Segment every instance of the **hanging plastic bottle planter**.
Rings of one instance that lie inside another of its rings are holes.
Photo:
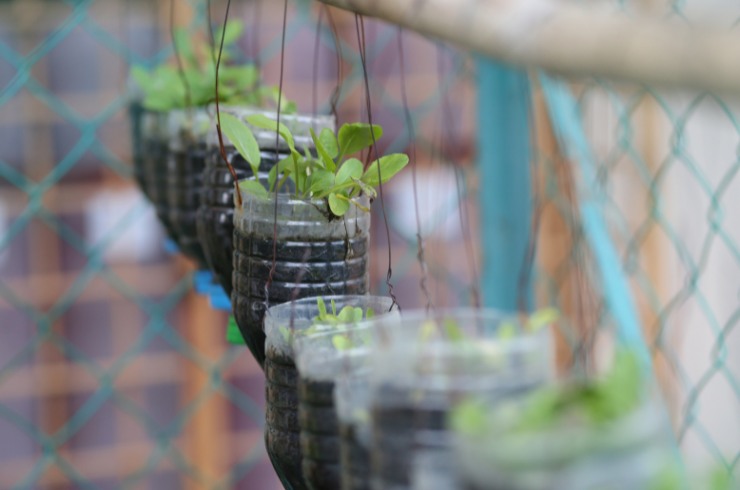
[[[359,123],[342,125],[337,134],[326,128],[317,133],[309,127],[313,148],[301,148],[289,128],[261,115],[246,117],[246,122],[257,127],[279,133],[290,153],[269,172],[267,186],[256,179],[239,180],[240,195],[235,195],[233,277],[232,305],[235,317],[246,343],[259,363],[264,363],[264,334],[261,321],[268,306],[298,298],[325,295],[365,294],[368,289],[368,259],[370,220],[370,199],[375,196],[375,187],[389,180],[408,164],[408,157],[403,154],[384,155],[366,167],[353,154],[372,146],[382,135],[382,128]],[[235,119],[229,137],[255,172],[260,164],[259,153],[254,137],[246,124]]]
[[[355,328],[362,328],[371,317],[381,317],[391,310],[392,301],[389,297],[359,296],[337,296],[311,297],[270,307],[265,317],[266,349],[265,369],[267,406],[265,436],[266,446],[271,460],[282,480],[294,489],[305,488],[338,488],[338,438],[331,439],[338,433],[332,406],[332,382],[310,375],[317,374],[304,363],[306,375],[300,379],[296,367],[295,343],[301,338],[318,336],[329,331],[341,335]],[[324,346],[322,342],[314,343],[303,344],[304,351],[313,347],[320,348]],[[327,443],[324,451],[316,446],[331,438]]]
[[[210,149],[203,175],[203,189],[196,219],[198,236],[211,270],[226,293],[230,298],[232,289],[234,218],[234,182],[232,174],[220,154],[218,136],[215,125],[207,136]],[[259,163],[257,169],[257,175],[260,182],[267,186],[269,172],[278,162],[289,156],[289,150],[286,144],[276,144],[276,133],[250,125],[250,131],[253,135],[259,151]],[[334,130],[334,118],[329,116],[281,115],[281,120],[295,131],[297,143],[303,148],[312,146],[308,128],[327,129]],[[254,178],[254,169],[247,160],[237,149],[228,134],[223,134],[224,151],[238,179]],[[274,120],[278,117],[276,111],[268,111],[252,108],[227,107],[222,109],[222,124],[228,129],[231,117],[242,121],[251,116],[257,115]]]

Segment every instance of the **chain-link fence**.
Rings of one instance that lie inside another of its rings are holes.
[[[169,24],[198,26],[206,21],[204,1],[117,2],[18,0],[0,3],[0,397],[0,488],[279,488],[261,444],[264,404],[262,372],[243,347],[226,347],[224,313],[212,311],[205,298],[192,292],[192,264],[168,251],[154,213],[133,184],[125,91],[130,64],[153,65],[171,56]],[[596,161],[599,190],[591,189],[603,209],[632,290],[687,461],[698,466],[717,464],[736,472],[740,455],[740,333],[736,327],[739,229],[731,223],[740,128],[736,101],[698,93],[659,92],[650,87],[618,85],[608,80],[577,80],[574,100]],[[476,204],[485,187],[473,165],[477,141],[487,130],[475,126],[477,106],[474,63],[466,54],[390,25],[364,19],[372,119],[386,129],[380,150],[409,151],[416,165],[384,190],[390,234],[387,238],[379,205],[373,209],[373,290],[384,291],[390,244],[394,291],[403,307],[466,304],[474,302],[481,263],[478,222],[488,223]],[[585,347],[572,355],[593,363],[600,361],[598,327],[614,327],[580,217],[579,173],[556,139],[558,121],[537,87],[532,102],[534,224],[537,231],[535,285],[541,301],[559,305],[571,321],[567,344]],[[283,91],[305,113],[328,113],[333,92],[339,90],[337,113],[340,122],[367,120],[365,85],[358,47],[358,20],[353,14],[307,2],[289,2],[285,38]],[[265,82],[278,84],[281,62],[282,2],[233,1],[230,17],[242,19],[248,27],[238,46],[245,57],[259,63]],[[674,1],[666,11],[690,21],[696,6]],[[213,22],[223,19],[225,2],[212,2]],[[418,228],[423,236],[426,275],[419,264]]]

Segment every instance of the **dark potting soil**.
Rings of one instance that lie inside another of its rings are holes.
[[[303,460],[302,464],[304,477],[311,489],[338,490],[341,486],[339,459],[340,444],[338,424],[333,395],[335,383],[333,381],[315,380],[299,376],[298,388],[299,398],[299,421],[301,432],[300,438]]]
[[[129,116],[131,129],[132,141],[133,174],[136,181],[140,188],[146,193],[144,175],[144,158],[145,150],[144,146],[142,122],[145,112],[141,103],[134,102],[129,105]]]
[[[360,441],[355,425],[350,423],[339,423],[340,445],[341,489],[346,490],[370,490],[371,466],[369,448]]]
[[[297,371],[293,359],[272,347],[267,349],[265,363],[267,414],[265,428],[265,438],[266,448],[272,463],[281,479],[286,487],[298,490],[309,489],[303,477],[301,464],[300,429],[298,422],[298,393],[297,389],[298,379]]]
[[[207,263],[228,296],[231,296],[232,286],[233,221],[234,207],[234,180],[220,154],[218,149],[212,149],[208,152],[203,173],[203,188],[200,205],[196,216],[197,232]],[[253,176],[252,167],[232,148],[227,155],[239,180]],[[275,163],[287,155],[266,150],[261,155],[259,180],[266,181],[268,173]]]
[[[204,269],[209,267],[202,247],[197,235],[196,216],[200,204],[203,187],[203,178],[202,174],[205,167],[206,148],[205,144],[192,144],[185,151],[174,154],[170,161],[168,173],[167,199],[170,213],[169,220],[172,225],[175,240],[182,253],[197,262],[198,266]]]
[[[176,241],[176,234],[170,218],[170,206],[167,198],[168,186],[168,179],[167,175],[168,169],[169,150],[166,142],[153,140],[151,142],[151,150],[145,155],[144,164],[144,179],[148,197],[155,209],[158,218],[167,232],[168,237]]]
[[[385,386],[381,387],[377,400],[389,400],[388,404],[375,405],[372,409],[373,427],[373,448],[371,456],[373,474],[379,481],[382,488],[411,488],[412,464],[415,451],[423,448],[423,443],[418,436],[419,431],[436,432],[443,434],[446,430],[446,418],[448,409],[430,406],[424,403],[423,393],[413,393],[406,389]]]
[[[278,242],[275,268],[270,286],[266,289],[272,266],[273,242],[272,237],[245,236],[235,229],[233,238],[235,267],[232,282],[232,307],[236,321],[248,347],[260,364],[264,362],[264,342],[263,321],[268,299],[270,305],[312,296],[363,294],[367,293],[367,237],[325,242],[288,241]],[[286,256],[281,255],[280,251],[286,251]]]
[[[341,487],[340,468],[338,464],[329,464],[323,461],[316,461],[304,455],[302,463],[302,471],[307,484],[308,488],[312,490],[339,490]]]

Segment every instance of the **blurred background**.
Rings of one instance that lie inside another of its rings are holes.
[[[279,489],[262,444],[264,375],[243,346],[229,346],[225,339],[227,317],[192,290],[194,266],[169,247],[154,212],[133,182],[126,92],[130,65],[152,66],[171,57],[170,24],[195,27],[206,22],[205,3],[197,0],[6,0],[0,2],[0,488],[232,488]],[[732,211],[739,208],[740,101],[696,92],[669,91],[601,79],[571,80],[578,110],[597,162],[599,188],[590,190],[603,209],[642,321],[681,447],[691,465],[740,472],[740,288],[740,229]],[[372,121],[385,127],[380,151],[407,151],[416,165],[416,193],[411,168],[383,190],[389,234],[378,201],[373,208],[372,292],[385,292],[390,254],[394,292],[403,308],[474,304],[483,267],[496,259],[486,255],[486,237],[519,225],[532,230],[528,258],[533,268],[537,303],[558,305],[566,316],[559,360],[564,366],[575,360],[594,367],[605,359],[615,328],[579,218],[579,190],[571,163],[563,157],[536,80],[531,103],[531,221],[513,224],[486,216],[485,196],[496,184],[481,180],[475,151],[492,129],[478,125],[481,112],[498,110],[478,104],[476,62],[470,55],[390,25],[364,19]],[[304,113],[329,112],[331,95],[339,89],[338,122],[367,121],[366,98],[355,16],[311,1],[288,1],[283,91]],[[278,85],[281,61],[282,1],[234,0],[229,17],[243,20],[248,28],[239,45],[244,57],[259,63],[265,83]],[[732,2],[613,1],[616,16],[623,9],[691,22],[698,18],[734,25],[740,14]],[[212,1],[213,22],[222,23],[226,2]],[[418,229],[423,237],[426,281],[419,262]]]

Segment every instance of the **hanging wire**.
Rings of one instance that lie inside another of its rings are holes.
[[[366,47],[363,17],[358,14],[354,14],[359,51],[363,70],[363,75],[365,90],[365,97],[367,114],[369,123],[372,129],[372,113],[369,80],[367,68]],[[388,293],[393,302],[391,308],[398,303],[391,284],[392,274],[392,249],[390,229],[386,212],[384,198],[381,170],[381,165],[377,164],[379,188],[379,195],[387,240],[388,250],[388,265],[386,279],[386,285],[388,288]],[[371,159],[370,155],[374,152],[376,161],[380,159],[374,131],[370,131],[373,143],[371,150],[368,154],[368,160]]]

